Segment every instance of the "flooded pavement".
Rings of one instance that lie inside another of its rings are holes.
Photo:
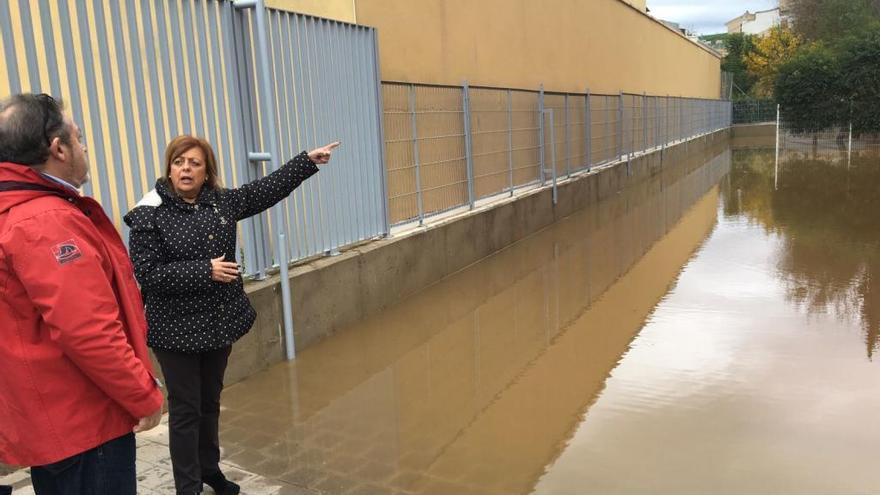
[[[872,360],[880,321],[878,197],[880,158],[854,160],[851,167],[810,160],[787,163],[774,191],[773,151],[732,151],[724,145],[696,151],[609,199],[588,208],[303,351],[294,363],[279,365],[225,390],[221,437],[225,461],[285,487],[330,494],[430,493],[434,494],[873,493],[880,483],[875,464],[880,427],[874,419],[880,409],[880,371]]]

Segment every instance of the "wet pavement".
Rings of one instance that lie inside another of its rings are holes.
[[[710,146],[624,190],[303,351],[294,363],[281,363],[224,391],[221,438],[225,466],[251,494],[674,494],[874,494],[880,482],[875,453],[880,441],[880,371],[874,360],[880,329],[880,155],[866,153],[847,162],[790,155],[776,174],[772,150],[739,150]],[[170,471],[164,449],[167,430],[140,437],[141,493],[167,493]]]

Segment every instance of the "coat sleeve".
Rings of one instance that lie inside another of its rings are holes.
[[[125,216],[125,221],[130,228],[129,237],[129,249],[136,276],[143,292],[159,292],[177,294],[209,291],[215,284],[211,278],[211,259],[176,261],[167,261],[168,256],[161,240],[160,233],[153,220],[153,207],[138,207]]]
[[[307,153],[303,151],[277,170],[266,176],[236,189],[227,190],[225,194],[232,206],[236,220],[240,220],[257,214],[269,208],[286,197],[307,178],[318,172],[317,165],[309,159]]]
[[[162,406],[163,397],[146,365],[137,357],[122,323],[119,304],[108,276],[110,262],[102,253],[100,236],[86,217],[78,212],[62,210],[48,210],[32,218],[21,221],[10,228],[15,241],[9,243],[7,253],[17,277],[24,286],[28,296],[49,330],[48,336],[77,367],[107,395],[137,419],[152,415]]]

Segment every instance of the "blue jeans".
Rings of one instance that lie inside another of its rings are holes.
[[[137,495],[137,485],[135,464],[136,452],[135,438],[133,432],[107,442],[92,449],[52,464],[31,467],[32,482],[36,495]]]

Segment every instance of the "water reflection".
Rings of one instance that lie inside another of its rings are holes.
[[[872,285],[877,265],[877,157],[861,156],[846,171],[846,162],[785,158],[778,190],[774,190],[774,150],[764,151],[734,151],[732,173],[722,181],[722,206],[716,227],[651,314],[604,383],[604,389],[583,415],[558,457],[548,466],[532,492],[538,495],[672,493],[677,494],[872,494],[880,484],[875,458],[880,431],[874,419],[880,407],[878,363],[865,358],[865,338],[870,357],[876,342],[877,291]]]
[[[724,214],[729,217],[742,216],[763,226],[766,230],[779,236],[783,243],[777,264],[779,275],[785,283],[788,300],[815,314],[828,312],[858,322],[863,329],[868,358],[877,349],[880,332],[880,226],[876,212],[880,211],[880,156],[872,153],[855,154],[851,163],[830,155],[822,159],[812,159],[802,154],[793,154],[783,158],[778,190],[773,191],[774,155],[773,149],[755,152],[734,152],[733,170],[724,190],[725,203]]]
[[[585,411],[602,391],[604,381],[689,257],[710,232],[716,220],[718,193],[715,184],[729,170],[730,154],[724,142],[671,152],[649,177],[443,281],[396,306],[347,329],[303,352],[294,364],[279,365],[226,391],[222,434],[228,461],[272,479],[329,493],[379,493],[504,494],[529,493],[547,464],[557,457]]]

